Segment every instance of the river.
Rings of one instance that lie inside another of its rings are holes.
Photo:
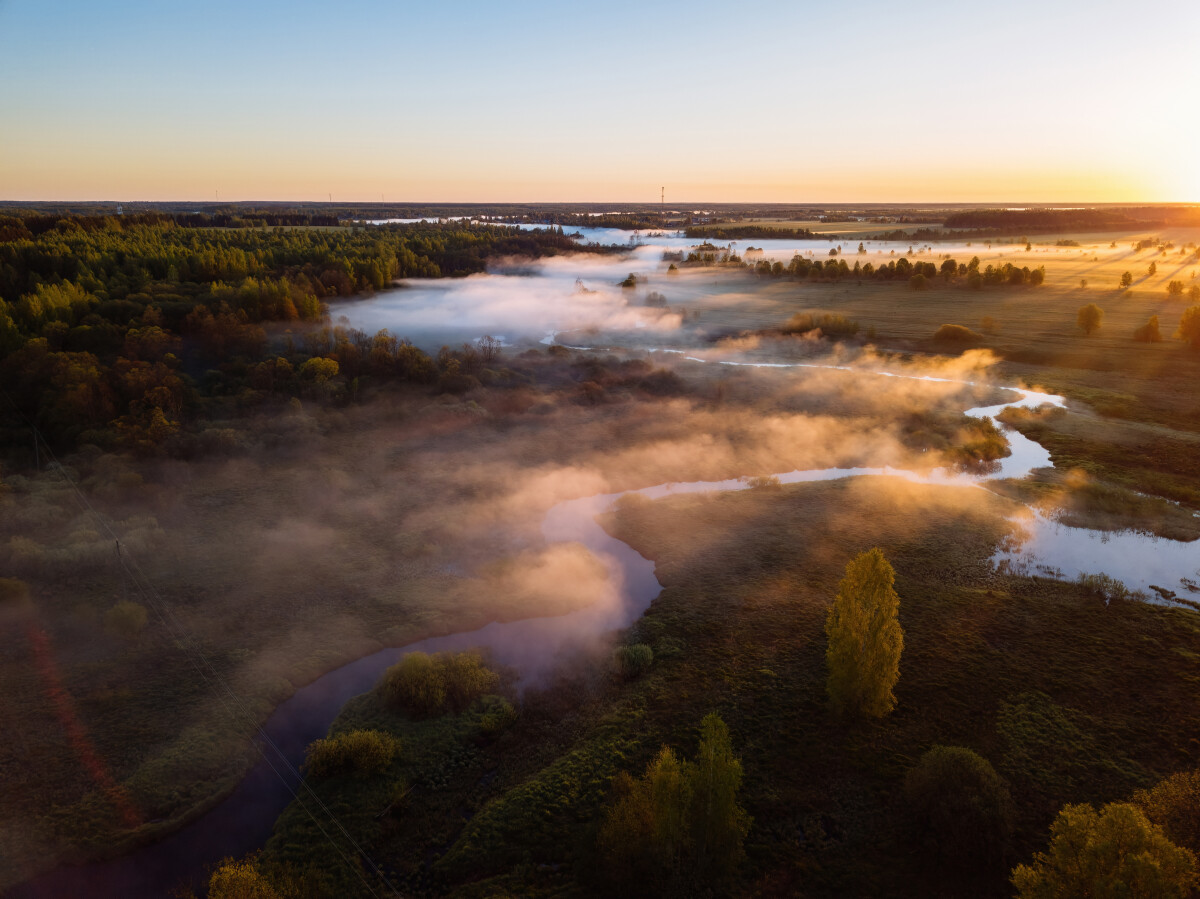
[[[239,856],[264,845],[279,814],[302,788],[296,773],[308,744],[325,734],[347,700],[372,688],[384,670],[406,653],[486,647],[498,663],[515,668],[524,682],[535,680],[569,652],[581,635],[596,636],[627,626],[639,618],[661,590],[651,562],[605,532],[596,521],[623,493],[574,498],[550,508],[541,527],[547,542],[580,542],[606,564],[617,600],[560,616],[491,624],[474,631],[448,635],[378,652],[329,672],[301,689],[276,709],[264,725],[260,760],[226,799],[175,834],[112,861],[59,868],[10,891],[14,898],[86,895],[92,897],[164,896],[182,881],[200,887],[209,866],[227,856]],[[1180,590],[1200,578],[1200,542],[1182,543],[1131,532],[1106,533],[1065,526],[1032,509],[1019,525],[1025,541],[998,550],[994,562],[1069,579],[1083,572],[1104,572],[1144,591],[1154,584]],[[1012,454],[986,475],[937,469],[927,474],[893,468],[819,469],[778,473],[778,480],[785,484],[855,477],[900,477],[923,483],[981,489],[996,478],[1019,478],[1051,463],[1047,450],[1018,432],[1003,427]],[[581,272],[553,259],[535,275],[510,279],[546,293],[560,300],[565,291],[585,307],[600,293],[579,293],[570,286]],[[476,294],[498,314],[504,310],[487,293],[507,289],[503,275],[453,282],[430,282],[421,289],[454,293],[468,306]],[[723,481],[656,484],[631,491],[652,498],[691,492],[739,490],[750,486],[745,478]],[[965,410],[965,415],[992,418],[1009,406],[1065,405],[1061,396],[1008,387],[1014,393],[1011,402]],[[916,377],[882,370],[790,362],[739,362],[721,359],[710,364],[839,369],[851,377]],[[373,316],[404,327],[410,319],[388,293],[355,324],[369,326]],[[582,259],[585,274],[607,277],[631,267],[630,259]],[[636,250],[633,259],[661,271],[663,250],[682,238],[666,238]],[[599,303],[616,315],[628,304],[610,290]],[[533,323],[533,330],[564,323],[552,317]],[[681,352],[696,362],[706,362],[703,356],[660,348],[654,352]],[[602,240],[612,236],[590,228],[587,237]],[[475,337],[481,332],[477,321],[464,326]],[[780,253],[795,250],[796,242],[781,242]],[[413,294],[401,290],[399,303],[411,301]],[[520,316],[520,308],[503,312]]]

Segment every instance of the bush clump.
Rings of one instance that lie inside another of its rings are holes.
[[[304,767],[307,774],[316,780],[344,773],[350,773],[363,776],[373,775],[385,770],[400,753],[401,741],[389,734],[374,730],[357,730],[314,741],[307,749]]]
[[[833,338],[843,338],[852,337],[858,333],[860,327],[858,322],[837,314],[827,313],[816,316],[810,313],[798,313],[790,318],[782,327],[781,331],[785,334],[805,334],[819,331],[821,336]]]
[[[499,682],[498,675],[486,667],[478,654],[469,652],[429,654],[411,651],[386,671],[380,683],[380,690],[386,702],[416,717],[430,717],[450,712],[458,713],[468,707],[475,699],[496,688]]]
[[[1012,828],[1012,806],[1007,786],[988,761],[968,748],[936,745],[922,755],[916,766],[909,770],[904,783],[904,799],[916,836],[948,861],[969,865],[1001,859]]]
[[[615,652],[614,656],[621,676],[627,680],[635,679],[649,670],[652,665],[654,655],[650,646],[643,643],[620,646]]]
[[[1106,604],[1114,601],[1143,600],[1147,598],[1141,591],[1131,590],[1121,581],[1103,573],[1090,574],[1084,573],[1078,576],[1077,582],[1083,589],[1097,597],[1104,600]]]
[[[505,731],[515,723],[518,717],[518,712],[513,704],[504,699],[500,699],[485,712],[480,721],[480,727],[482,734],[486,737],[493,738]]]
[[[935,333],[933,339],[940,342],[957,343],[967,343],[982,340],[982,335],[965,326],[954,324],[942,324]]]

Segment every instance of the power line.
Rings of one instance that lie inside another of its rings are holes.
[[[310,818],[323,836],[348,866],[355,871],[372,896],[378,895],[360,867],[352,863],[266,752],[263,743],[272,750],[318,808],[331,822],[393,895],[400,895],[381,868],[351,834],[333,812],[314,791],[306,780],[256,719],[243,700],[209,660],[186,626],[181,622],[127,549],[123,551],[118,536],[68,475],[45,438],[6,391],[0,392],[33,433],[36,456],[40,440],[51,465],[71,489],[79,507],[95,521],[114,541],[118,562],[138,593],[152,608],[178,647],[182,650],[205,683],[218,688],[215,692],[225,709],[235,717],[239,715],[256,731],[261,740],[252,741],[264,761]]]

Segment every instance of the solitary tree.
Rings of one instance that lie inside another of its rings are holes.
[[[1156,262],[1151,262],[1148,267],[1147,272],[1148,276],[1154,276],[1157,271],[1157,267]]]
[[[1100,327],[1103,317],[1103,311],[1096,304],[1088,304],[1078,309],[1077,320],[1077,324],[1085,333],[1089,335]]]
[[[899,677],[899,661],[903,646],[903,633],[898,620],[899,598],[894,589],[894,571],[879,548],[875,548],[861,554],[848,564],[826,622],[827,645],[826,658],[828,671],[827,690],[833,708],[837,713],[881,717],[894,709],[896,702],[893,689]]]
[[[970,749],[937,745],[924,753],[915,767],[909,770],[904,783],[904,798],[914,833],[947,861],[967,865],[999,860],[1003,855],[1012,826],[1012,808],[1008,788],[989,762]]]
[[[1132,273],[1127,271],[1122,274],[1120,281],[1120,286],[1123,288],[1131,287],[1133,278]]]
[[[1012,880],[1020,899],[1056,899],[1060,897],[1128,897],[1132,899],[1160,899],[1189,896],[1196,883],[1196,859],[1193,853],[1172,843],[1136,806],[1125,803],[1110,803],[1098,813],[1090,804],[1068,805],[1062,809],[1051,828],[1051,843],[1046,853],[1037,853],[1032,866],[1020,865],[1013,871]]]
[[[1143,342],[1160,342],[1162,338],[1160,333],[1158,317],[1156,315],[1150,317],[1146,324],[1136,329],[1133,336],[1135,340]]]
[[[1200,305],[1190,307],[1183,312],[1176,336],[1186,341],[1196,348],[1200,349]]]

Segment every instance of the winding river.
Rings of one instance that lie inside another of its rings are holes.
[[[11,890],[13,897],[85,895],[92,897],[165,896],[182,881],[200,887],[209,866],[227,856],[239,856],[265,844],[276,820],[300,786],[296,771],[310,742],[324,735],[348,699],[371,689],[385,669],[409,651],[439,651],[486,647],[497,662],[515,669],[524,683],[534,682],[585,640],[630,625],[642,615],[661,590],[653,563],[605,532],[596,521],[623,493],[609,493],[564,501],[549,509],[541,526],[546,542],[581,542],[608,567],[616,599],[564,615],[490,624],[475,631],[453,634],[386,649],[336,669],[303,687],[275,710],[263,727],[277,753],[260,741],[261,759],[228,797],[192,823],[164,839],[107,862],[62,867]],[[1132,532],[1101,532],[1065,526],[1032,509],[1020,526],[1025,542],[996,552],[995,563],[1069,579],[1083,572],[1103,572],[1145,592],[1153,584],[1186,591],[1200,578],[1200,541],[1183,543]],[[783,471],[775,477],[785,484],[870,476],[899,477],[922,483],[980,489],[996,478],[1023,478],[1036,468],[1052,466],[1046,449],[1003,425],[1012,453],[988,474],[967,474],[939,468],[926,474],[888,467]],[[626,492],[657,498],[679,493],[738,490],[751,486],[745,478],[722,481],[657,484]],[[1006,388],[1014,393],[1010,402],[965,410],[967,416],[994,418],[1004,407],[1064,406],[1063,397],[1019,388]],[[790,368],[823,368],[844,370],[848,377],[917,377],[893,372],[811,364],[715,361],[711,364]],[[968,386],[973,382],[924,377]]]
[[[628,626],[641,616],[661,590],[653,563],[603,530],[596,521],[624,493],[609,493],[563,501],[548,510],[541,527],[547,542],[580,542],[606,564],[618,599],[559,616],[491,623],[481,629],[428,639],[402,647],[385,649],[332,671],[299,690],[273,712],[263,729],[286,762],[264,745],[262,758],[227,799],[177,833],[112,861],[58,869],[15,889],[11,895],[21,897],[79,895],[120,897],[165,895],[184,878],[199,886],[208,866],[224,857],[241,855],[265,844],[276,819],[300,787],[295,772],[309,743],[323,736],[347,700],[372,688],[385,669],[406,653],[417,650],[429,652],[486,647],[497,662],[516,669],[524,682],[535,681],[582,640]],[[1155,583],[1178,587],[1182,579],[1195,579],[1200,565],[1200,542],[1182,543],[1131,532],[1105,533],[1060,525],[1035,512],[1026,526],[1034,535],[1022,548],[999,550],[994,561],[1051,572],[1062,578],[1099,570],[1143,590]],[[968,474],[941,469],[923,474],[897,468],[837,468],[782,472],[775,477],[785,484],[868,476],[901,477],[915,482],[977,489],[998,478],[1019,478],[1051,463],[1047,450],[1017,432],[1003,427],[1012,453],[988,474]],[[672,494],[746,489],[747,479],[658,484],[630,491],[655,500]],[[1015,395],[1009,403],[965,410],[967,416],[994,417],[1004,408],[1065,404],[1061,396],[1008,387]],[[866,377],[914,377],[896,373],[797,363],[740,363],[723,361],[713,364],[809,368],[835,368]]]

